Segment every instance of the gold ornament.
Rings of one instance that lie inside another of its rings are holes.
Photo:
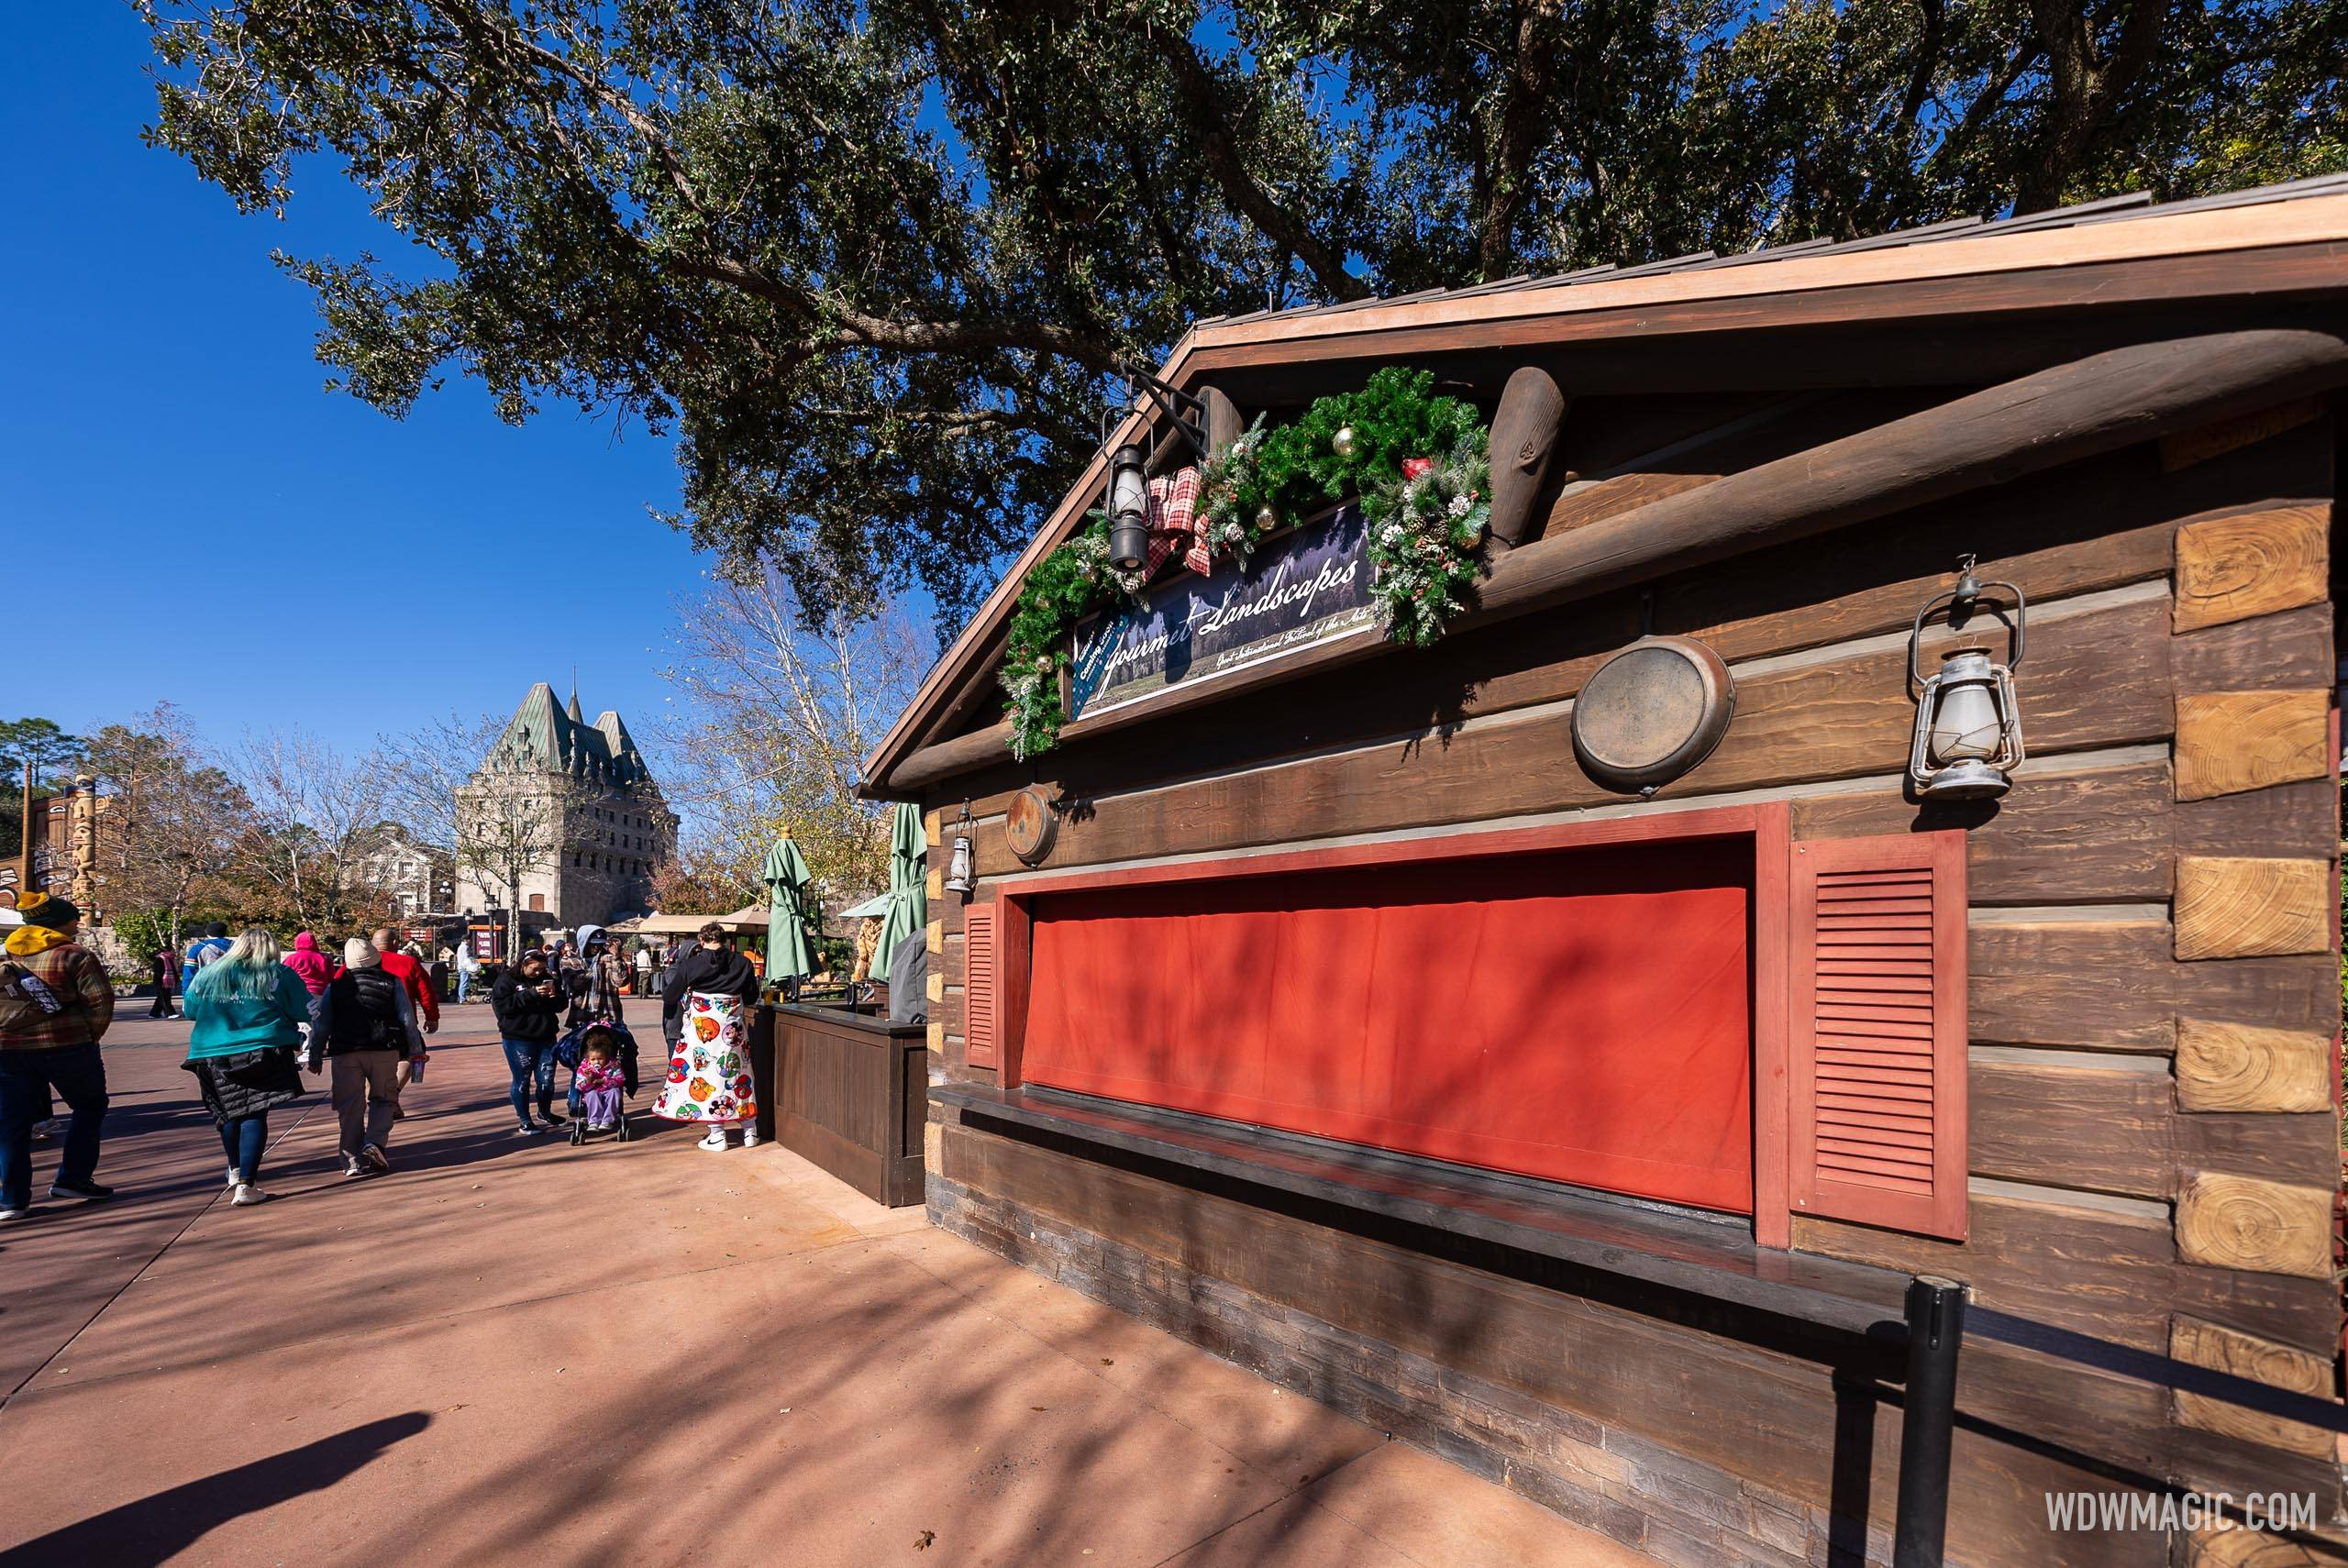
[[[1357,456],[1357,437],[1354,428],[1348,425],[1338,428],[1332,437],[1332,448],[1336,457],[1343,460],[1351,461]]]
[[[1279,512],[1268,502],[1260,507],[1255,516],[1255,525],[1257,531],[1264,532],[1268,531],[1277,526],[1280,520]]]

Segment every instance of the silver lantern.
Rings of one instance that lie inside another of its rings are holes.
[[[2010,583],[1982,584],[1974,573],[1974,557],[1966,556],[1955,588],[1927,602],[1915,617],[1909,645],[1909,676],[1917,694],[1918,711],[1908,771],[1919,798],[1929,801],[2000,798],[2010,788],[2010,774],[2025,758],[2013,673],[2023,656],[2025,603],[2021,591]],[[1939,672],[1926,679],[1921,667],[1921,643],[1928,621],[1940,613],[1952,629],[1961,631],[1976,613],[1984,612],[2003,622],[2009,629],[2009,659],[2004,665],[1994,662],[1989,646],[1965,646],[1942,654]],[[1984,596],[1991,590],[2002,590],[2010,605]]]

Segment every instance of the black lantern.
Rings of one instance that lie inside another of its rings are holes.
[[[1977,800],[2001,797],[2010,787],[2010,773],[2025,757],[2012,672],[2022,661],[2025,606],[2022,591],[2010,583],[1982,584],[1974,571],[1974,556],[1961,558],[1959,580],[1954,589],[1927,602],[1915,617],[1909,646],[1910,679],[1917,690],[1918,712],[1908,770],[1918,795],[1925,800]],[[1949,628],[1960,632],[1977,611],[1986,610],[2009,627],[2009,658],[2005,665],[1994,663],[1988,647],[1968,646],[1944,652],[1940,672],[1928,679],[1922,673],[1919,645],[1928,618],[1944,609]],[[2004,591],[2010,605],[1983,596],[1992,589]]]
[[[1121,571],[1141,570],[1146,561],[1149,540],[1146,469],[1146,457],[1141,446],[1128,443],[1118,447],[1111,462],[1105,507],[1110,520],[1109,558],[1112,566]]]

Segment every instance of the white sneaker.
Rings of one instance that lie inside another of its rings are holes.
[[[231,1202],[233,1206],[250,1206],[260,1204],[269,1200],[271,1196],[251,1184],[240,1182],[236,1186]]]
[[[746,1126],[743,1133],[742,1147],[746,1149],[756,1147],[759,1143],[759,1140],[754,1127]]]
[[[712,1127],[698,1146],[703,1149],[714,1152],[725,1151],[728,1146],[725,1132],[722,1128]]]
[[[239,1184],[241,1179],[238,1168],[232,1165],[226,1170],[226,1185],[232,1189]]]

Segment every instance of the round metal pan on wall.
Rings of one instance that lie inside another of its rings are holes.
[[[1053,810],[1049,792],[1039,787],[1030,786],[1015,793],[1006,806],[1006,838],[1015,856],[1025,865],[1036,866],[1048,856],[1057,836],[1058,813]]]
[[[1589,676],[1575,701],[1570,724],[1574,749],[1582,770],[1601,786],[1623,793],[1646,793],[1692,770],[1711,754],[1730,725],[1734,707],[1734,681],[1722,660],[1707,645],[1681,636],[1645,637],[1611,657]]]

